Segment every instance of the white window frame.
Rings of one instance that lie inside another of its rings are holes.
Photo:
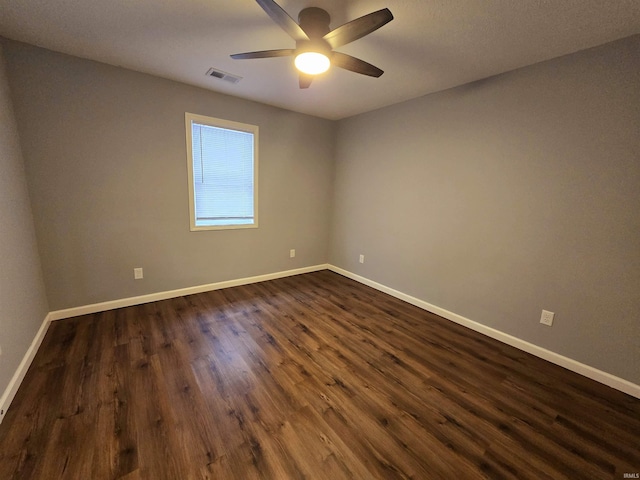
[[[188,176],[189,200],[190,230],[192,231],[237,229],[258,228],[258,145],[259,131],[258,126],[247,124],[211,117],[186,112],[185,115],[187,158]],[[253,194],[254,212],[253,223],[249,224],[207,225],[196,225],[195,195],[193,161],[192,140],[192,123],[231,130],[246,132],[253,134],[253,183],[254,189]]]

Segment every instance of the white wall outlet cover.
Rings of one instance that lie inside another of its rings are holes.
[[[296,253],[295,249],[290,249],[290,258],[294,258],[296,255]]]
[[[554,318],[554,312],[546,311],[547,310],[542,310],[541,318],[540,319],[540,323],[548,326],[552,326]]]
[[[143,277],[143,268],[134,268],[134,279],[142,279]]]
[[[364,262],[364,256],[365,255],[361,254],[359,256],[359,263],[363,264]]]

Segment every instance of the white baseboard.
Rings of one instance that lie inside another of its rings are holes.
[[[7,411],[17,392],[19,387],[25,376],[43,340],[51,322],[50,316],[48,314],[43,321],[30,346],[4,392],[0,398],[0,423],[1,423]]]
[[[49,312],[49,318],[53,321],[88,314],[157,301],[226,288],[249,284],[328,269],[330,267],[326,264],[318,265],[244,278],[202,285],[167,291],[115,300],[71,308]]]
[[[376,282],[333,265],[328,265],[328,269],[349,278],[400,299],[428,311],[509,345],[594,380],[640,399],[640,386],[626,380],[571,359],[490,327],[484,325],[449,311]]]
[[[615,376],[497,330],[469,319],[361,276],[329,264],[321,264],[297,269],[191,287],[94,304],[50,312],[44,319],[42,324],[9,384],[0,398],[0,423],[1,423],[25,376],[47,331],[51,321],[156,301],[187,295],[259,282],[327,269],[405,301],[418,307],[431,312],[509,345],[534,355],[640,399],[640,386]]]
[[[57,320],[119,308],[209,291],[260,282],[270,280],[327,269],[330,267],[326,264],[318,265],[244,278],[161,292],[99,303],[50,312],[45,318],[31,345],[25,354],[19,366],[0,399],[0,424],[4,417],[24,378],[46,333],[51,322]]]

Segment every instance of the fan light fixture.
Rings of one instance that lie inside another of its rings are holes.
[[[295,57],[295,65],[298,70],[306,74],[315,75],[326,72],[330,66],[330,60],[326,55],[316,52],[303,52]]]
[[[273,0],[255,0],[258,4],[272,20],[282,28],[296,43],[295,48],[268,50],[232,54],[231,58],[238,60],[245,59],[255,59],[293,56],[295,65],[299,72],[299,85],[301,89],[309,88],[315,76],[324,72],[333,66],[371,77],[380,77],[384,72],[380,69],[362,60],[334,50],[359,39],[373,32],[394,19],[388,7],[358,18],[331,30],[330,25],[331,18],[327,11],[317,7],[309,7],[302,9],[299,13],[297,22]]]

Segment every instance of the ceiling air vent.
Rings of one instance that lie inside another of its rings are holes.
[[[206,75],[212,77],[220,79],[226,81],[230,83],[237,84],[242,78],[242,77],[225,72],[212,67],[207,71]]]

